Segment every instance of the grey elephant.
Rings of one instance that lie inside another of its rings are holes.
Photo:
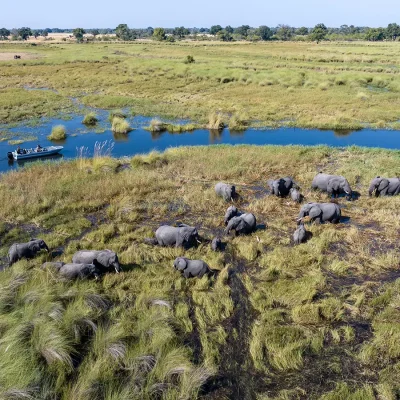
[[[256,219],[254,215],[250,213],[243,213],[245,214],[231,218],[227,225],[225,230],[225,234],[229,234],[231,230],[234,230],[236,236],[240,234],[250,234],[256,230]]]
[[[62,266],[66,264],[63,262],[46,262],[42,264],[41,268],[43,269],[47,269],[51,268],[57,271],[59,271]]]
[[[302,202],[304,197],[303,196],[299,191],[299,190],[295,188],[291,188],[289,192],[290,196],[292,200],[293,201],[297,203],[301,203]]]
[[[222,242],[220,238],[218,237],[217,237],[213,239],[211,243],[211,249],[216,252],[217,251],[221,251],[223,248]]]
[[[201,278],[205,274],[211,272],[209,267],[204,261],[200,260],[192,260],[182,257],[177,257],[174,262],[174,268],[179,271],[181,271],[185,278],[196,277]]]
[[[33,258],[42,250],[49,252],[49,249],[46,243],[41,239],[32,239],[26,243],[16,243],[11,246],[8,252],[8,258],[9,266],[23,258],[28,259]]]
[[[229,206],[227,210],[224,217],[224,224],[227,225],[228,223],[233,217],[241,215],[240,214],[238,210],[235,206]]]
[[[225,201],[229,201],[234,200],[235,194],[236,196],[236,191],[235,186],[220,182],[215,185],[215,191],[218,196],[222,197]]]
[[[340,222],[341,212],[340,208],[337,204],[333,203],[311,203],[306,204],[302,206],[297,221],[300,222],[304,217],[309,216],[311,221],[317,223],[325,222],[338,223]]]
[[[283,177],[285,178],[280,178],[273,180],[271,179],[267,181],[267,183],[270,189],[272,194],[279,197],[284,197],[288,196],[289,193],[292,188],[298,189],[300,188],[298,184],[290,177]]]
[[[86,279],[93,278],[98,279],[101,273],[101,272],[94,264],[74,263],[69,263],[63,265],[59,270],[59,275],[63,278],[68,280],[79,279]]]
[[[164,246],[173,246],[177,247],[182,246],[188,246],[193,245],[196,241],[200,244],[199,236],[197,228],[189,226],[185,224],[181,224],[176,227],[167,225],[164,225],[158,228],[155,234],[156,238],[154,239],[145,239],[146,243],[155,245]]]
[[[293,235],[294,243],[296,244],[300,244],[306,242],[308,237],[307,232],[304,226],[304,224],[302,221],[295,231]]]
[[[396,177],[397,178],[383,178],[378,176],[371,180],[369,191],[369,197],[375,192],[375,197],[390,195],[398,195],[400,192],[400,178]]]
[[[318,173],[314,178],[312,182],[312,189],[318,189],[322,191],[326,192],[331,196],[337,197],[339,195],[345,193],[347,198],[350,199],[352,195],[352,190],[349,183],[345,177],[337,175],[331,175],[323,173]]]
[[[105,249],[107,250],[82,250],[75,253],[72,259],[74,264],[94,264],[100,271],[102,273],[108,272],[113,269],[118,273],[122,271],[117,254],[111,250]]]

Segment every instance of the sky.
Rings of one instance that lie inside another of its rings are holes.
[[[304,26],[311,27],[321,22],[330,27],[338,27],[342,24],[373,27],[386,26],[394,21],[400,24],[400,0],[394,0],[267,0],[110,0],[38,0],[21,0],[17,2],[4,0],[0,0],[0,27],[12,28],[26,26],[33,28],[73,28],[77,27],[90,28],[114,28],[121,23],[126,23],[130,28],[163,27],[207,27],[218,24],[223,26],[230,25],[234,27],[242,25],[257,27],[261,25],[274,26],[285,24],[296,27]]]

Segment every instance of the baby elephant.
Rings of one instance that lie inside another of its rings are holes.
[[[301,207],[300,213],[299,213],[297,221],[300,222],[305,216],[309,216],[311,221],[318,224],[322,222],[340,223],[341,213],[340,207],[334,203],[307,203]]]
[[[308,237],[308,233],[305,228],[303,222],[301,222],[299,226],[296,230],[293,235],[294,243],[297,244],[305,243],[307,241]]]
[[[235,194],[236,196],[235,186],[220,182],[215,185],[215,191],[218,196],[222,197],[225,201],[229,201],[234,200]]]
[[[211,272],[209,267],[204,261],[200,260],[190,260],[186,258],[182,257],[177,257],[174,262],[174,268],[177,270],[182,272],[185,278],[196,277],[200,278],[205,274]]]
[[[303,200],[303,195],[295,188],[291,188],[289,192],[290,196],[293,201],[297,203],[301,203]]]
[[[238,210],[235,206],[229,206],[227,210],[224,217],[224,221],[225,227],[232,218],[240,215],[240,213]]]
[[[108,272],[113,269],[118,273],[122,270],[120,266],[118,257],[116,253],[108,249],[99,251],[95,250],[85,250],[79,251],[75,253],[72,260],[74,264],[94,264],[102,272]]]
[[[18,261],[24,258],[28,259],[33,258],[42,250],[49,252],[48,246],[46,244],[43,239],[31,239],[29,242],[20,244],[14,243],[10,248],[8,252],[8,256],[9,266]]]
[[[59,270],[59,273],[61,277],[68,280],[81,279],[86,279],[93,278],[98,279],[100,274],[100,270],[93,264],[81,264],[71,263],[63,265]]]
[[[213,239],[211,243],[211,247],[214,252],[223,250],[222,242],[220,238],[218,237],[217,237]]]
[[[236,236],[240,234],[250,234],[256,230],[256,219],[254,215],[250,213],[247,213],[231,218],[225,230],[225,234],[228,235],[231,230],[234,230]]]

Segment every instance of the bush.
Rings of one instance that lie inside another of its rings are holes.
[[[221,114],[214,112],[209,117],[209,121],[207,125],[207,128],[211,130],[221,130],[223,129],[225,125],[222,119],[222,118]]]
[[[187,64],[195,63],[195,60],[193,56],[189,55],[185,58],[184,63]]]
[[[61,125],[59,125],[53,127],[51,133],[47,138],[50,140],[62,140],[66,138],[66,130],[65,126]]]
[[[82,122],[83,124],[88,125],[96,125],[96,124],[98,121],[97,117],[95,113],[92,112],[86,115],[85,116]]]
[[[132,131],[132,129],[128,122],[124,119],[119,117],[115,117],[112,121],[112,131],[116,133],[120,133],[125,134],[131,131]]]
[[[115,117],[122,119],[124,119],[128,116],[121,110],[112,110],[114,111],[110,111],[109,116],[108,118],[111,123]]]
[[[157,119],[152,119],[149,126],[146,129],[152,132],[162,132],[166,130],[166,124]]]

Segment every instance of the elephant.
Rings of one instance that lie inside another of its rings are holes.
[[[231,230],[235,230],[235,235],[244,234],[248,234],[254,232],[256,229],[256,219],[254,215],[250,213],[244,213],[244,214],[231,218],[225,230],[225,234],[228,235]]]
[[[272,194],[279,197],[286,197],[289,193],[292,188],[298,189],[300,188],[298,184],[290,177],[284,177],[286,178],[281,178],[274,180],[271,179],[267,181],[267,183],[270,189]]]
[[[398,195],[400,192],[400,178],[396,177],[397,178],[383,178],[377,175],[371,182],[369,189],[369,196],[373,196],[372,195],[375,190],[375,197],[390,195]]]
[[[294,242],[295,244],[299,244],[303,243],[307,241],[307,232],[304,226],[304,223],[301,222],[299,226],[295,231],[293,235]]]
[[[184,224],[181,224],[176,227],[166,225],[160,226],[155,233],[156,239],[146,239],[145,242],[149,244],[157,245],[162,246],[173,246],[178,247],[187,245],[190,246],[196,242],[200,243],[199,236],[197,229]]]
[[[47,269],[52,268],[59,272],[60,268],[66,264],[63,262],[46,262],[40,267],[43,269]]]
[[[122,271],[117,254],[111,250],[105,249],[107,250],[82,250],[75,253],[71,261],[75,264],[93,264],[102,272],[109,272],[113,268],[118,273]]]
[[[332,195],[336,198],[340,194],[345,193],[348,200],[350,200],[352,195],[352,190],[346,178],[342,176],[325,174],[326,173],[318,173],[314,178],[312,182],[312,188],[327,192],[331,197]]]
[[[185,278],[196,277],[201,278],[205,274],[211,272],[209,267],[204,261],[200,260],[192,260],[182,257],[177,257],[174,262],[174,268],[177,270],[182,272]]]
[[[302,206],[297,221],[300,222],[305,216],[309,216],[312,221],[318,224],[324,222],[339,223],[341,215],[341,211],[339,206],[334,203],[311,203],[306,204]]]
[[[222,242],[220,238],[218,237],[217,237],[212,240],[211,245],[212,250],[216,252],[217,251],[221,251],[222,249]]]
[[[49,252],[49,249],[44,240],[40,239],[31,239],[28,243],[16,243],[11,246],[8,252],[8,256],[9,266],[23,258],[29,259],[35,257],[37,253],[43,250]]]
[[[229,201],[233,200],[236,194],[235,186],[220,182],[215,185],[215,191],[218,196],[223,197],[224,201]]]
[[[74,263],[70,263],[68,264],[64,264],[58,271],[61,277],[69,280],[78,279],[78,278],[83,279],[93,278],[98,279],[101,272],[94,264]]]
[[[224,221],[225,227],[231,219],[236,216],[240,215],[240,214],[238,210],[235,206],[229,206],[227,210],[224,217]]]
[[[303,196],[298,190],[298,189],[292,187],[289,192],[290,196],[293,201],[297,203],[301,203],[303,200]]]

